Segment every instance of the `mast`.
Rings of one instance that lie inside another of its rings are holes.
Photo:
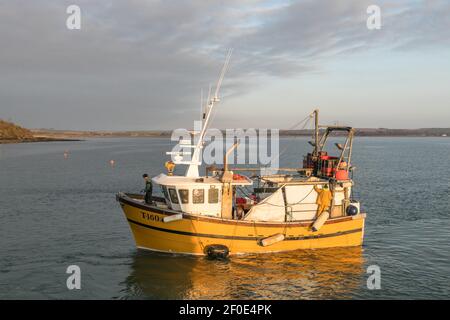
[[[197,143],[195,146],[192,157],[185,175],[187,177],[199,177],[199,172],[198,168],[201,164],[200,157],[202,147],[203,149],[204,138],[208,127],[212,112],[214,108],[216,102],[220,102],[219,93],[225,74],[227,70],[232,53],[232,49],[230,49],[226,57],[225,62],[215,89],[214,96],[208,98],[208,104],[206,108],[206,114],[204,115],[204,119],[203,126],[200,132]]]
[[[315,119],[315,139],[314,156],[318,156],[319,146],[319,109],[315,109],[314,111]]]

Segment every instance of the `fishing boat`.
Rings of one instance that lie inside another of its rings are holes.
[[[255,174],[260,168],[249,167],[231,168],[226,159],[236,144],[225,153],[223,167],[213,166],[206,167],[204,175],[200,175],[199,169],[202,164],[200,154],[205,144],[205,137],[213,109],[219,101],[218,94],[229,59],[228,57],[220,76],[215,93],[208,101],[204,112],[201,131],[192,133],[192,152],[189,162],[175,156],[174,165],[186,165],[185,174],[174,175],[172,166],[166,172],[153,177],[151,181],[161,189],[161,196],[152,196],[152,203],[145,203],[143,195],[119,192],[116,197],[130,226],[137,247],[154,251],[182,254],[220,256],[254,253],[266,253],[305,249],[362,246],[366,214],[362,212],[360,202],[354,198],[352,190],[354,185],[352,174],[354,168],[351,164],[354,128],[345,126],[319,126],[319,110],[314,110],[310,117],[314,119],[314,134],[311,143],[312,150],[300,160],[297,168],[280,168],[277,173]],[[319,194],[325,188],[331,192],[331,201],[325,211],[320,213],[317,201]],[[335,133],[346,140],[344,144],[336,144],[337,155],[329,154],[326,147],[330,139]],[[241,190],[247,190],[246,196],[237,196]]]

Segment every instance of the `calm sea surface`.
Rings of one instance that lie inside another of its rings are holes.
[[[287,253],[233,257],[226,261],[212,261],[205,258],[158,254],[140,251],[135,248],[130,230],[114,195],[119,191],[139,192],[143,188],[141,173],[155,175],[164,171],[165,152],[170,150],[172,145],[168,139],[139,139],[95,139],[87,141],[0,145],[0,299],[215,299],[335,299],[400,298],[413,299],[450,298],[450,138],[356,138],[354,150],[356,193],[368,214],[364,246],[360,248],[300,251]],[[281,165],[297,165],[307,148],[305,138],[282,138],[280,150],[290,147],[282,156]],[[66,286],[66,267],[74,264],[81,267],[81,290],[68,290]],[[381,272],[381,290],[367,290],[368,265],[379,265]],[[63,159],[64,149],[69,151],[68,160]],[[115,167],[110,166],[110,159],[115,160]]]

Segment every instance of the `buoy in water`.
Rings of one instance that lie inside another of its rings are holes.
[[[223,259],[227,258],[229,254],[229,250],[228,247],[218,244],[214,244],[216,245],[208,245],[204,250],[206,254],[209,258],[217,259]]]
[[[69,154],[68,150],[65,150],[63,156],[64,154],[64,159],[68,159]]]
[[[113,166],[114,168],[115,162],[114,160],[110,160],[110,164],[112,168]]]

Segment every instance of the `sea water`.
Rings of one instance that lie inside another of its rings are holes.
[[[165,152],[170,151],[173,145],[168,139],[144,138],[118,138],[90,139],[78,142],[56,142],[0,145],[0,299],[347,299],[351,298],[362,299],[413,299],[450,298],[450,200],[450,138],[367,138],[357,137],[354,144],[353,163],[355,167],[355,196],[360,199],[367,214],[364,245],[360,247],[297,251],[284,253],[237,256],[226,260],[212,260],[202,257],[161,254],[136,249],[129,227],[115,198],[116,192],[139,192],[143,187],[142,173],[154,175],[164,172]],[[307,138],[281,138],[279,150],[289,149],[281,155],[280,166],[301,166],[302,156],[308,151]],[[68,290],[66,269],[72,265],[80,266],[81,273],[81,289]],[[378,266],[380,271],[380,289],[369,289],[368,280],[371,275],[370,266]]]

